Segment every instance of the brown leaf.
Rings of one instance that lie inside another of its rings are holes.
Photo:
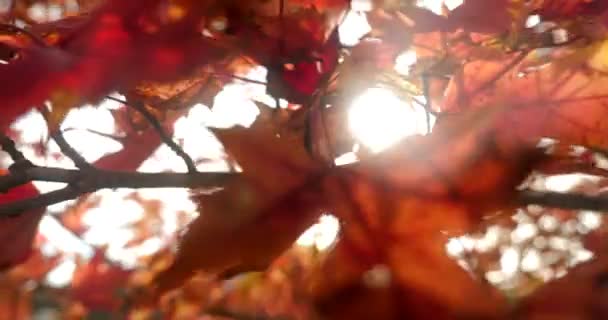
[[[312,224],[323,211],[324,206],[320,192],[315,185],[323,166],[312,159],[304,149],[302,133],[284,132],[275,127],[268,110],[263,112],[251,128],[236,128],[215,131],[227,151],[242,168],[244,173],[233,178],[222,190],[212,194],[196,197],[201,206],[201,214],[188,228],[181,240],[175,263],[165,272],[158,277],[158,284],[161,292],[179,285],[197,269],[215,273],[229,273],[263,269],[275,258],[288,248],[306,228]]]

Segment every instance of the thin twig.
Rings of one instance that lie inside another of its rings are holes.
[[[89,170],[93,168],[93,166],[76,150],[71,146],[65,138],[61,129],[62,128],[57,128],[56,131],[50,134],[51,137],[56,143],[60,149],[61,153],[68,157],[74,163],[76,167],[85,170]],[[49,112],[46,108],[42,108],[41,111],[43,116],[48,123]]]
[[[98,131],[93,129],[85,128],[80,128],[71,127],[63,129],[63,133],[65,133],[71,131],[76,131],[80,130],[105,138],[113,140],[119,143],[124,143],[127,138],[126,136],[116,136],[111,134]]]
[[[431,134],[431,113],[430,113],[432,109],[429,85],[429,81],[428,76],[425,72],[421,75],[422,79],[423,94],[426,100],[424,105],[425,113],[427,134]]]
[[[83,170],[90,170],[93,166],[77,151],[68,143],[64,136],[62,131],[59,129],[55,133],[51,134],[52,139],[56,142],[60,149],[63,154],[73,161],[76,167]]]
[[[249,83],[253,84],[266,85],[268,84],[266,82],[248,78],[232,74],[213,72],[204,72],[212,76],[216,77],[220,77],[229,78]]]
[[[181,157],[186,165],[189,172],[198,172],[194,161],[172,138],[164,129],[161,124],[152,113],[148,110],[142,105],[137,103],[129,103],[126,101],[111,96],[107,96],[107,99],[121,103],[127,106],[132,108],[141,113],[157,132],[163,142],[176,154]]]
[[[425,110],[425,112],[438,118],[445,115],[454,114],[454,112],[438,112],[428,108],[428,106],[426,102],[424,102],[418,98],[416,97],[412,97],[412,101],[419,105],[420,106]]]

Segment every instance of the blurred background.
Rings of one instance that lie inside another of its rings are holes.
[[[19,318],[23,308],[33,308],[34,319],[56,319],[81,314],[82,304],[70,302],[63,290],[80,286],[89,279],[104,274],[111,279],[128,279],[137,282],[147,276],[135,272],[161,252],[173,249],[180,231],[197,215],[196,206],[189,198],[190,192],[184,189],[100,190],[78,200],[60,203],[49,207],[41,223],[36,241],[37,253],[26,265],[28,269],[10,271],[6,275],[17,293],[0,294],[0,303],[15,309],[4,312],[2,319]],[[532,206],[519,209],[513,218],[489,218],[484,228],[473,234],[449,239],[445,250],[466,269],[513,295],[525,294],[547,281],[564,276],[571,267],[594,258],[589,248],[593,235],[604,227],[602,216],[596,212],[556,210]],[[225,171],[230,169],[221,145],[206,127],[250,126],[259,112],[256,101],[274,105],[263,84],[250,81],[235,80],[215,97],[212,105],[197,104],[174,122],[174,138],[195,160],[200,171]],[[404,137],[427,132],[426,114],[421,107],[404,100],[386,88],[369,88],[359,94],[352,104],[348,115],[349,127],[357,141],[354,150],[363,146],[375,152],[385,149]],[[62,125],[67,141],[91,163],[107,155],[120,151],[126,125],[117,122],[116,117],[125,107],[119,102],[107,100],[96,106],[86,105],[69,113]],[[57,145],[48,139],[45,121],[39,112],[31,112],[12,124],[12,135],[27,158],[40,165],[74,169],[74,164],[61,154]],[[12,4],[21,12],[17,23],[25,26],[33,22],[48,22],[95,8],[96,1],[59,0],[51,1],[14,1],[1,0],[0,12],[7,12]],[[339,230],[339,222],[329,212],[298,239],[291,254],[298,256],[298,265],[308,266],[325,250],[330,248]],[[527,183],[540,190],[566,191],[575,188],[587,192],[602,192],[593,177],[581,175],[533,176]],[[354,0],[352,9],[340,28],[340,41],[347,46],[355,45],[370,29],[363,12],[371,6],[364,0]],[[171,171],[186,172],[185,164],[167,146],[161,144],[136,170],[148,172]],[[94,294],[100,284],[94,283],[83,289],[101,309],[90,318],[113,318],[112,314],[102,311],[105,301]],[[416,61],[415,52],[403,52],[396,61],[397,71],[405,75]],[[458,6],[460,1],[425,0],[418,3],[437,12]],[[261,82],[266,80],[266,69],[259,67],[239,76]],[[60,183],[35,183],[41,193],[62,188]],[[357,161],[355,153],[348,152],[335,159],[338,165]],[[0,153],[0,166],[6,168],[11,162],[5,154]],[[252,286],[256,279],[248,278],[239,288]],[[235,285],[229,281],[222,290]],[[275,282],[285,281],[278,274]],[[121,270],[108,275],[110,269]],[[115,92],[114,98],[125,99]],[[532,18],[530,23],[541,23]]]

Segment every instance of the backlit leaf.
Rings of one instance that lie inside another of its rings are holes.
[[[200,204],[200,216],[192,222],[180,241],[179,249],[174,264],[158,278],[161,292],[177,286],[198,269],[214,273],[233,273],[267,268],[271,261],[288,248],[307,227],[311,225],[323,211],[324,205],[314,184],[323,166],[311,158],[304,147],[302,133],[277,130],[269,111],[263,111],[251,128],[235,128],[215,131],[227,152],[243,170],[242,176],[235,177],[221,191],[195,197]]]

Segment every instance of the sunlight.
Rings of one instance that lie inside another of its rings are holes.
[[[337,218],[331,215],[323,215],[319,220],[319,222],[311,227],[300,236],[296,242],[297,245],[307,247],[316,247],[317,250],[325,250],[333,244],[336,238],[340,228],[339,222]]]
[[[259,113],[259,109],[251,99],[252,95],[247,93],[247,85],[235,84],[226,85],[216,96],[214,102],[213,111],[209,120],[208,125],[219,128],[228,128],[238,125],[248,127],[254,122]]]
[[[416,53],[414,50],[408,50],[398,55],[395,61],[395,71],[403,75],[408,75],[410,71],[410,68],[417,62],[417,58]]]
[[[99,135],[88,131],[89,130],[100,133],[109,134],[116,132],[116,126],[114,118],[109,110],[116,108],[121,105],[114,101],[106,100],[98,106],[87,105],[70,111],[60,126],[65,131],[64,135],[72,147],[79,151],[82,156],[89,161],[94,161],[107,154],[119,151],[122,147],[120,143],[110,138]],[[55,150],[59,151],[58,146]]]
[[[520,252],[515,248],[511,247],[504,250],[500,259],[500,265],[502,273],[507,277],[514,276],[517,272],[519,268],[520,260]]]
[[[405,137],[418,134],[427,134],[426,113],[421,107],[417,107],[400,99],[388,89],[380,88],[371,88],[366,91],[356,98],[351,106],[349,114],[349,126],[352,133],[361,143],[373,152],[379,152],[389,147]],[[431,126],[435,120],[431,119]]]
[[[457,7],[463,4],[464,0],[418,0],[418,5],[422,7],[424,7],[432,11],[437,14],[442,14],[442,7],[444,6],[449,10],[453,10]]]
[[[566,192],[571,190],[582,183],[586,180],[593,181],[597,181],[600,179],[598,177],[584,174],[575,173],[573,174],[565,174],[555,175],[549,176],[545,178],[545,188],[548,190],[558,192]]]
[[[77,267],[76,262],[72,259],[64,259],[60,264],[47,274],[45,281],[49,286],[54,287],[64,287],[70,284],[73,275]]]
[[[50,215],[44,215],[39,226],[39,232],[48,240],[42,245],[41,250],[46,256],[52,256],[60,252],[66,253],[72,256],[78,255],[87,259],[92,257],[94,253],[94,249],[88,244],[77,236],[65,228],[58,222],[56,218]]]
[[[353,46],[357,44],[363,36],[371,31],[371,27],[369,24],[365,15],[352,10],[348,12],[338,30],[339,34],[340,41],[343,45],[348,46]]]

